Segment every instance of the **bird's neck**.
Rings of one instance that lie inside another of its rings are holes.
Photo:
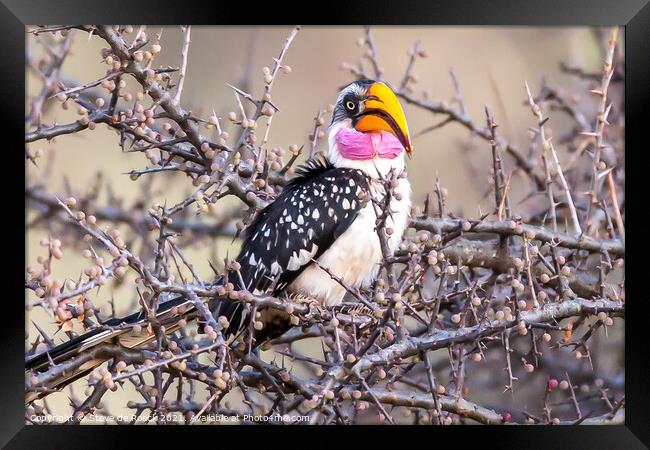
[[[336,135],[340,128],[347,125],[342,123],[331,126],[328,133],[328,139],[329,149],[327,157],[331,164],[338,168],[348,168],[360,170],[370,177],[375,179],[390,176],[392,170],[392,174],[398,174],[404,171],[405,167],[405,152],[403,151],[394,158],[385,158],[380,155],[367,159],[354,159],[346,158],[339,149],[336,140]]]

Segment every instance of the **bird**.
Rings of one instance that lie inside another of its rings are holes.
[[[296,169],[296,176],[290,180],[275,200],[259,211],[244,231],[240,252],[235,260],[237,269],[230,269],[225,276],[235,289],[255,294],[307,298],[325,307],[340,306],[348,289],[363,289],[369,287],[377,277],[384,256],[377,228],[381,217],[387,232],[385,243],[390,256],[398,247],[408,226],[411,203],[411,186],[406,176],[406,160],[413,152],[404,111],[396,94],[385,81],[360,79],[341,88],[332,111],[332,118],[327,131],[328,150],[325,157],[311,158]],[[152,333],[134,337],[122,329],[92,330],[26,360],[26,375],[41,372],[103,342],[117,340],[120,345],[130,348],[141,346],[154,339]],[[214,317],[225,316],[228,320],[227,335],[237,336],[250,326],[250,309],[242,302],[215,299],[209,306]],[[167,324],[166,333],[175,332],[180,317],[195,318],[200,317],[190,302],[181,295],[161,303],[156,316]],[[254,339],[257,344],[286,331],[288,316],[275,311],[260,314],[263,324]],[[45,390],[57,389],[88,373],[110,357],[96,354],[75,371],[48,382]],[[126,317],[110,319],[104,325],[117,328],[120,324],[147,324],[144,312],[138,312]],[[40,393],[28,389],[26,402],[39,398]],[[377,206],[386,204],[387,210],[385,215]]]

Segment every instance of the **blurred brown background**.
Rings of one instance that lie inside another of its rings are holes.
[[[478,126],[485,125],[484,105],[490,105],[501,134],[524,150],[528,147],[527,129],[536,123],[525,100],[524,82],[528,81],[535,95],[542,77],[567,91],[581,94],[580,102],[595,102],[587,96],[587,83],[562,73],[558,67],[561,60],[597,73],[601,67],[599,43],[593,30],[585,28],[469,27],[372,27],[379,61],[389,82],[398,86],[408,62],[407,50],[419,38],[429,57],[417,60],[414,72],[419,78],[414,91],[417,96],[425,89],[433,100],[451,99],[453,93],[449,69],[453,67],[457,75],[469,114]],[[273,119],[269,145],[287,148],[291,144],[307,144],[316,111],[335,101],[338,88],[352,81],[352,76],[340,67],[342,62],[357,63],[363,51],[356,42],[364,33],[361,27],[317,27],[305,26],[297,36],[283,61],[293,69],[290,74],[280,74],[273,87],[273,101],[281,110]],[[291,27],[193,27],[186,80],[181,101],[184,107],[205,118],[214,110],[221,117],[238,108],[227,82],[259,94],[263,85],[262,67],[272,65]],[[447,201],[450,211],[475,216],[491,207],[493,197],[485,196],[491,161],[491,149],[485,141],[471,141],[468,131],[457,124],[450,125],[414,138],[414,154],[408,165],[409,176],[414,188],[414,203],[421,204],[424,194],[432,191],[436,173],[449,193]],[[46,154],[39,169],[27,163],[28,180],[41,179],[47,169],[49,192],[66,194],[66,182],[79,193],[90,187],[98,171],[102,171],[117,195],[123,197],[126,205],[136,195],[144,177],[134,182],[124,172],[145,166],[147,162],[141,154],[123,154],[118,145],[119,137],[103,125],[94,130],[57,138],[56,143],[37,142],[29,148],[42,148]],[[101,64],[101,41],[78,32],[73,45],[73,52],[62,67],[63,76],[79,84],[105,76],[105,65]],[[179,27],[163,27],[161,41],[162,53],[157,56],[155,65],[179,67],[182,36]],[[182,175],[162,176],[155,183],[158,198],[172,204],[186,196],[191,186]],[[129,313],[134,306],[133,294],[109,286],[91,295],[95,304],[104,304],[114,296],[117,314]],[[76,278],[85,265],[83,259],[72,251],[73,242],[64,243],[65,259],[53,263],[57,276]],[[412,137],[441,118],[404,105]],[[54,100],[43,122],[69,123],[77,119],[73,108],[66,112]],[[207,262],[209,246],[188,250],[200,275],[207,277],[211,272]],[[28,264],[45,251],[38,243],[43,233],[31,233],[26,236],[26,252]],[[551,112],[548,126],[559,134],[570,126],[563,113]],[[26,106],[30,97],[40,90],[41,82],[28,70]],[[29,318],[55,329],[54,323],[38,308]],[[237,246],[226,239],[217,254],[223,256]],[[35,37],[27,34],[28,53],[38,53]],[[68,412],[66,394],[61,393],[60,412]],[[28,322],[29,343],[36,338],[36,329]],[[160,27],[151,26],[146,28],[150,37],[161,31]],[[469,157],[477,171],[473,173],[466,162]],[[513,170],[512,164],[506,159],[506,170]],[[461,156],[469,144],[467,157]]]

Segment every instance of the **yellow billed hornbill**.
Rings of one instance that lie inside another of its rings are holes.
[[[255,293],[270,292],[274,295],[295,295],[317,300],[324,306],[336,306],[342,302],[346,289],[341,283],[353,288],[367,287],[376,278],[382,259],[382,248],[376,229],[378,220],[376,204],[386,198],[384,179],[394,177],[396,194],[390,197],[389,212],[384,225],[393,231],[387,238],[388,250],[392,253],[397,247],[407,226],[410,207],[410,185],[406,177],[395,177],[405,170],[405,154],[412,150],[404,113],[396,95],[385,83],[371,80],[358,80],[344,87],[337,98],[328,132],[328,158],[310,160],[297,169],[297,176],[290,181],[276,200],[260,211],[245,231],[244,241],[238,258],[239,270],[228,272],[228,279],[237,289]],[[119,344],[131,348],[145,344],[155,337],[150,333],[134,338],[123,330],[113,329],[94,330],[26,360],[26,371],[40,372],[101,343],[115,338]],[[215,317],[225,315],[231,323],[226,334],[238,336],[248,322],[248,310],[240,302],[215,299],[210,306]],[[47,383],[48,389],[58,388],[85,374],[110,357],[94,354],[79,370]],[[186,317],[194,312],[192,304],[181,296],[159,304],[157,312],[159,318],[180,317],[177,306],[187,306]],[[285,327],[284,317],[269,313],[263,320],[267,324],[255,339],[258,344]],[[146,317],[140,312],[127,317],[108,321],[104,325],[116,327],[123,323],[146,323]],[[27,401],[37,398],[38,394],[28,392]],[[173,332],[177,327],[168,326],[165,331]]]

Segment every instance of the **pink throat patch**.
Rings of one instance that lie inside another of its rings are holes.
[[[339,150],[342,156],[348,159],[359,160],[367,160],[372,159],[378,156],[381,158],[394,159],[405,149],[397,138],[392,134],[385,131],[365,133],[356,131],[355,129],[342,128],[336,134],[335,139]]]

